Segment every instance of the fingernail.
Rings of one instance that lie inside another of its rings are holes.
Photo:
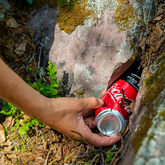
[[[99,99],[101,105],[105,104],[103,103],[105,102],[101,99]]]

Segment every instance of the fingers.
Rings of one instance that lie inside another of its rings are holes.
[[[110,146],[116,143],[121,139],[119,135],[113,135],[109,137],[104,135],[100,134],[91,133],[90,137],[87,139],[85,140],[88,142],[93,145],[97,147]]]
[[[86,120],[88,124],[88,127],[86,124],[86,128],[84,127],[86,129],[82,129],[83,131],[82,130],[81,134],[86,141],[92,145],[99,147],[108,146],[112,145],[119,141],[121,139],[119,135],[113,135],[109,137],[102,134],[102,133],[97,134],[95,133],[91,133],[93,132],[89,129],[95,128],[93,127],[96,127],[94,119],[94,117],[89,117],[87,118],[86,119]]]
[[[100,99],[93,97],[89,98],[82,99],[83,103],[84,101],[84,105],[82,109],[83,109],[82,114],[82,116],[87,116],[91,114],[95,109],[103,105],[104,103],[104,101]]]

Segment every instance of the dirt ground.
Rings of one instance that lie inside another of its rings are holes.
[[[0,113],[0,135],[5,132],[5,140],[0,143],[0,164],[45,164],[74,164],[80,165],[87,164],[101,164],[101,162],[105,164],[108,159],[105,153],[110,150],[113,154],[114,160],[110,163],[114,165],[119,161],[120,154],[119,153],[122,148],[122,140],[113,147],[95,148],[89,145],[85,142],[81,143],[72,140],[52,129],[46,126],[42,128],[36,126],[31,128],[27,133],[26,137],[19,133],[19,126],[14,126],[16,120]],[[34,30],[28,27],[28,23],[29,17],[28,12],[36,7],[40,8],[43,4],[48,3],[52,7],[56,7],[57,4],[52,1],[46,1],[42,0],[37,2],[30,6],[24,2],[26,4],[26,8],[22,2],[15,2],[12,6],[10,10],[1,10],[0,12],[6,16],[0,22],[0,57],[21,77],[26,81],[30,81],[33,82],[41,76],[47,84],[48,78],[45,73],[40,75],[41,71],[36,72],[35,68],[40,67],[40,62],[39,60],[40,52],[36,52],[36,46],[34,43]],[[154,19],[149,24],[147,31],[147,35],[144,35],[138,48],[139,59],[141,60],[141,66],[145,67],[149,65],[164,51],[165,43],[165,4],[158,3],[158,12]],[[23,113],[19,124],[23,126],[25,120],[30,120],[28,116]],[[3,4],[0,4],[0,9],[3,9]],[[30,68],[34,69],[29,72],[26,71]],[[2,107],[2,99],[1,101],[1,109]]]

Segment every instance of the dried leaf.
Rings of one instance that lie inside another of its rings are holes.
[[[55,155],[55,157],[57,160],[61,160],[62,158],[62,147],[58,147],[57,151]]]
[[[19,28],[11,29],[11,30],[13,34],[19,35],[23,33],[23,31],[22,27],[17,27]]]
[[[154,21],[160,21],[162,19],[163,15],[162,15],[155,17]]]
[[[152,46],[151,44],[151,48],[152,48],[154,52],[157,52],[160,47],[165,39],[164,37],[162,38],[157,42],[157,40]]]
[[[15,46],[15,50],[14,51],[17,55],[21,55],[25,52],[27,43],[28,42],[24,41],[20,44],[16,44]]]
[[[150,41],[150,45],[152,45],[155,41],[156,43],[157,38],[153,35],[151,35],[150,39],[149,43]]]
[[[7,157],[8,156],[4,155],[0,158],[0,164],[11,164],[11,163]]]
[[[12,122],[12,119],[14,118],[10,117],[6,117],[5,121],[2,123],[5,128],[10,126]]]
[[[4,128],[0,123],[0,143],[2,143],[6,141],[5,130],[4,132]]]
[[[164,13],[165,11],[165,9],[161,8],[163,9],[159,9],[157,13],[157,17],[158,16]]]
[[[36,45],[32,44],[33,43],[28,42],[26,46],[26,52],[29,54],[33,54],[36,48]]]
[[[127,125],[122,134],[123,137],[128,131],[129,130],[129,126]]]
[[[130,107],[130,112],[133,112],[133,110],[135,103],[133,102],[131,102]]]
[[[11,28],[15,28],[19,27],[19,25],[13,17],[9,18],[6,20],[6,25]]]
[[[24,120],[26,121],[30,121],[31,120],[29,116],[27,115],[23,115]]]
[[[162,29],[158,26],[156,26],[155,30],[152,32],[154,33],[160,38],[163,34],[163,33]]]
[[[10,151],[12,147],[12,143],[8,138],[7,142],[0,143],[0,148],[3,148],[4,151]]]
[[[117,165],[120,160],[120,158],[116,158],[113,163],[112,165]]]
[[[139,47],[143,50],[144,50],[145,42],[145,38],[144,36],[141,40],[141,41],[138,47]]]
[[[70,155],[70,151],[69,146],[64,146],[63,149],[63,155],[64,157]]]

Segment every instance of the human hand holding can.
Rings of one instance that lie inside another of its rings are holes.
[[[139,85],[140,77],[132,73],[127,73],[127,74],[113,84],[106,92],[101,98],[104,102],[103,106],[98,108],[95,112],[95,121],[96,125],[100,132],[104,134],[105,135],[109,136],[117,134],[118,132],[122,133],[128,123],[128,116],[130,109],[130,102],[135,101],[139,87]]]

